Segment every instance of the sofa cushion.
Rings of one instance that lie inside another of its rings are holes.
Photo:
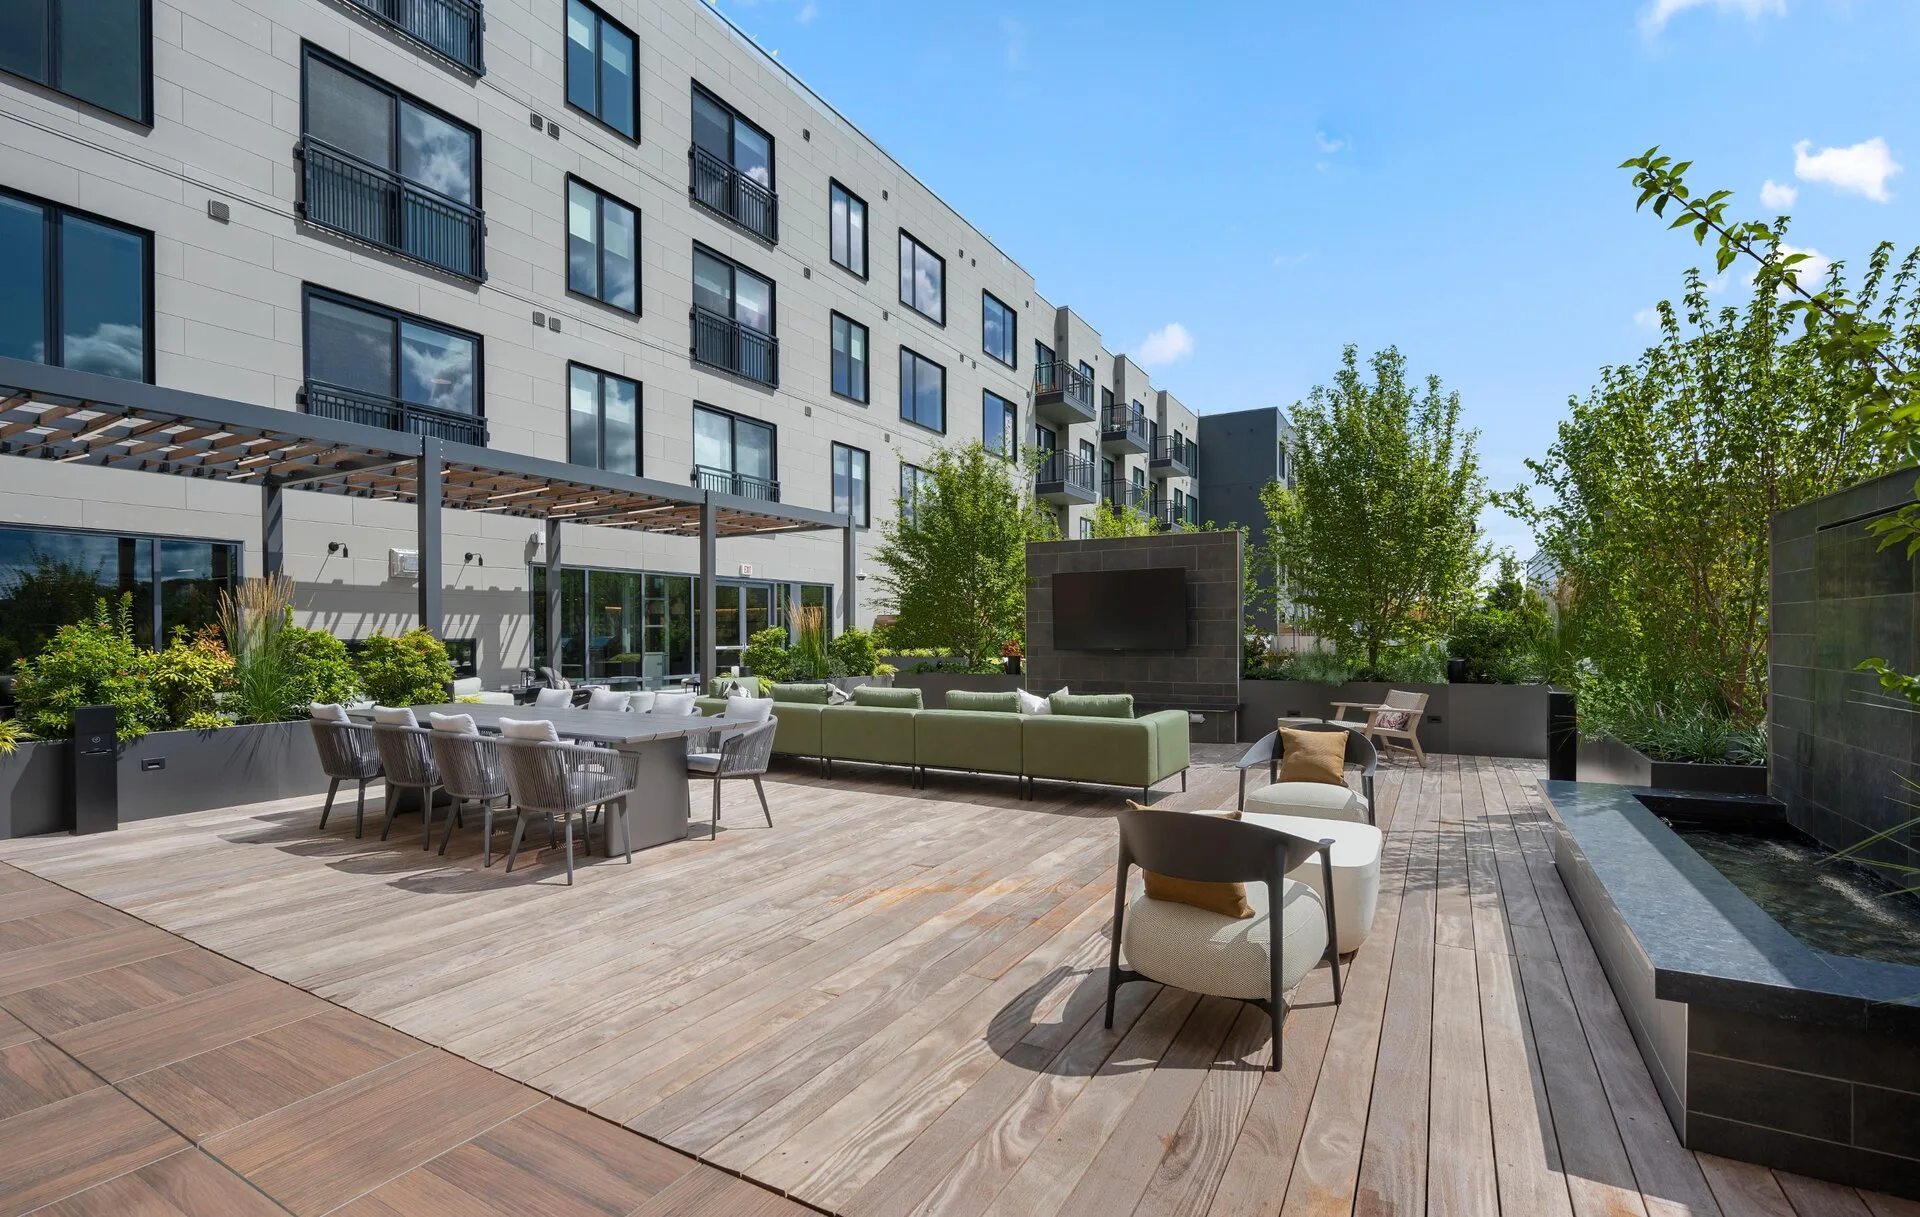
[[[892,687],[872,685],[864,685],[853,688],[851,695],[854,705],[917,710],[924,707],[923,692],[917,687]]]
[[[313,721],[333,723],[347,723],[349,719],[345,706],[340,704],[315,702],[310,707],[310,716]]]
[[[457,734],[472,735],[478,734],[474,718],[469,714],[443,714],[436,712],[429,712],[430,728],[438,731]]]
[[[757,698],[736,694],[727,698],[722,709],[727,717],[757,722],[764,722],[770,717],[775,702],[770,698]]]
[[[1364,823],[1368,820],[1367,801],[1348,786],[1319,782],[1279,782],[1249,791],[1245,800],[1245,810],[1249,812],[1345,820]]]
[[[685,691],[657,692],[648,714],[653,716],[674,717],[694,716],[700,713],[696,700],[697,695],[693,690]]]
[[[907,765],[915,764],[915,717],[920,711],[904,708],[846,705],[824,707],[821,718],[821,746],[826,757],[837,759]]]
[[[1064,716],[1133,719],[1133,699],[1131,694],[1071,694],[1063,691],[1052,695],[1048,700],[1051,714]]]
[[[624,712],[629,708],[630,693],[604,688],[591,688],[589,692],[587,704],[584,708],[597,711],[615,711]]]
[[[788,756],[821,757],[825,754],[822,743],[822,719],[829,707],[804,703],[775,703],[773,716],[777,724],[774,736],[773,751],[777,754]],[[725,706],[720,703],[716,713]]]
[[[1019,713],[1021,709],[1021,696],[1018,690],[994,691],[953,689],[945,694],[945,709],[957,711]]]
[[[777,683],[772,686],[771,695],[775,702],[823,705],[829,703],[831,686],[825,684],[807,683]]]
[[[499,720],[499,727],[503,738],[511,740],[529,740],[539,742],[559,742],[559,737],[553,722],[546,720],[520,720],[504,717]]]
[[[1019,715],[954,709],[919,711],[915,717],[915,763],[927,767],[991,773],[1018,774],[1022,772],[1022,721]]]
[[[1156,772],[1156,742],[1151,725],[1145,720],[1049,715],[1020,715],[1022,729],[1023,771],[1030,776],[1049,779],[1144,787],[1166,775]]]
[[[1194,992],[1244,1000],[1270,997],[1270,961],[1275,933],[1266,883],[1247,884],[1247,898],[1254,916],[1237,919],[1182,904],[1138,896],[1127,906],[1122,933],[1122,951],[1128,966],[1157,981]],[[1310,886],[1293,880],[1284,880],[1280,899],[1279,934],[1282,957],[1281,987],[1290,991],[1317,963],[1327,948],[1325,917],[1320,898]]]
[[[627,711],[634,713],[646,713],[650,711],[657,697],[657,690],[636,690],[628,694],[628,700]]]
[[[419,724],[411,707],[388,707],[375,705],[372,710],[372,718],[375,724],[415,727]]]
[[[1278,782],[1318,782],[1345,785],[1345,755],[1348,736],[1344,730],[1318,730],[1282,725],[1278,729],[1282,754]]]

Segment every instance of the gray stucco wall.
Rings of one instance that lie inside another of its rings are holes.
[[[1278,477],[1279,410],[1268,408],[1202,415],[1197,421],[1201,468],[1199,482],[1203,489],[1201,517],[1218,525],[1247,527],[1249,547],[1258,548],[1266,542],[1266,520],[1259,496],[1262,488]],[[1261,612],[1255,622],[1261,629],[1273,629],[1272,612]],[[1258,576],[1262,587],[1271,587],[1271,574]]]

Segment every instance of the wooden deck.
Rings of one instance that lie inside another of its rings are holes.
[[[1917,1217],[1920,1206],[1691,1153],[1679,1146],[1551,861],[1533,763],[1437,756],[1430,768],[1384,768],[1378,790],[1387,841],[1380,912],[1336,1009],[1324,965],[1304,981],[1286,1025],[1283,1071],[1270,1073],[1265,1017],[1240,1004],[1142,984],[1126,988],[1113,1032],[1101,1027],[1117,794],[1040,785],[1036,802],[1020,802],[1012,782],[937,776],[916,792],[901,773],[838,767],[830,784],[800,765],[774,772],[770,830],[746,790],[732,790],[722,834],[647,851],[630,866],[595,858],[566,889],[554,854],[511,876],[481,869],[474,833],[458,834],[446,860],[420,850],[418,818],[401,820],[391,844],[352,840],[350,816],[319,833],[315,804],[274,804],[135,824],[114,836],[0,842],[5,860],[424,1042],[828,1212],[851,1214],[1368,1214]],[[1215,748],[1163,807],[1232,806],[1234,772]]]

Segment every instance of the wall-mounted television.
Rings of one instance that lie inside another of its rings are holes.
[[[1089,651],[1184,651],[1188,641],[1187,572],[1182,566],[1088,572],[1059,572],[1052,575],[1053,645],[1056,650]]]

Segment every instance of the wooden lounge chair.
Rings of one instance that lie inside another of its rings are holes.
[[[1384,740],[1398,740],[1407,743],[1423,768],[1426,764],[1426,756],[1418,738],[1418,731],[1429,698],[1429,694],[1398,690],[1388,692],[1384,703],[1333,702],[1336,723],[1347,723],[1377,745]],[[1350,708],[1364,712],[1364,720],[1347,720],[1345,714]]]

